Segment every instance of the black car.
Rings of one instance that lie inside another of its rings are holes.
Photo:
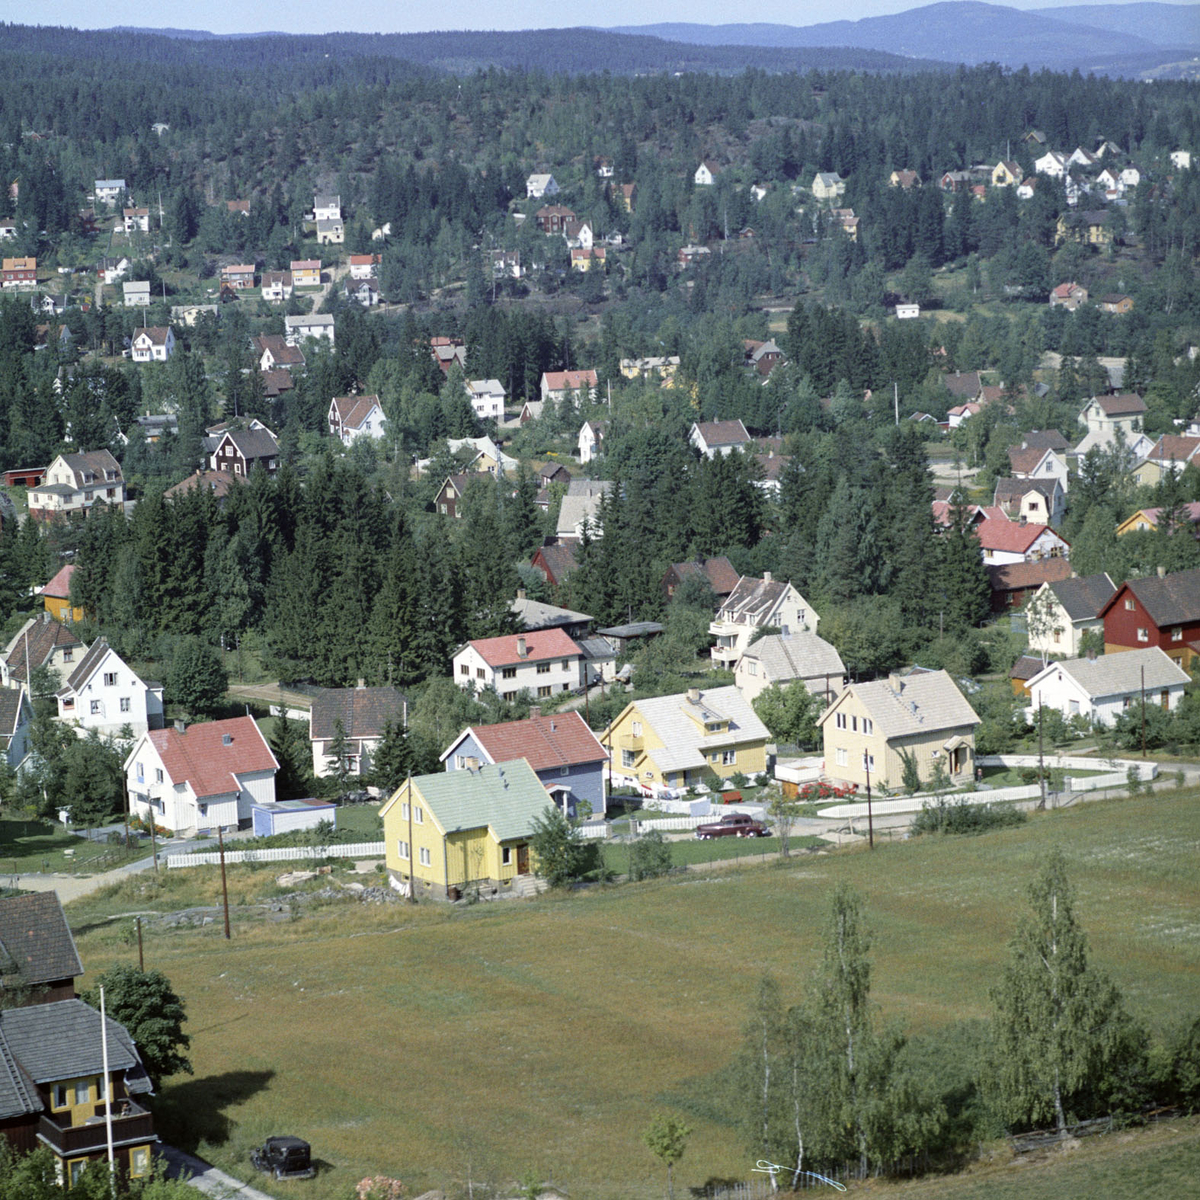
[[[251,1152],[252,1163],[258,1170],[273,1174],[276,1179],[302,1179],[315,1177],[316,1169],[311,1160],[310,1144],[299,1138],[290,1136],[270,1136],[262,1145]]]

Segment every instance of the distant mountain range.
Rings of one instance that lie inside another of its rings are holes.
[[[714,26],[680,23],[616,27],[613,32],[647,34],[676,42],[773,47],[863,47],[929,59],[974,64],[993,61],[1011,67],[1094,70],[1117,74],[1141,74],[1152,64],[1182,64],[1200,54],[1200,5],[1174,5],[1150,2],[1119,5],[1062,6],[1029,11],[969,0],[947,0],[893,15],[796,27],[776,24],[738,24]]]

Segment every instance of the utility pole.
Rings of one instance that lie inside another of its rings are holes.
[[[224,915],[224,935],[227,941],[231,939],[225,856],[223,841],[223,831],[218,823],[219,854],[221,873]]]
[[[1145,693],[1145,670],[1144,665],[1141,668],[1141,746],[1142,758],[1146,759],[1146,716]]]
[[[415,871],[414,864],[415,852],[413,844],[413,795],[410,778],[407,804],[408,818],[408,829],[409,877],[410,889],[409,902],[413,905],[417,904],[415,890]]]
[[[1038,715],[1038,757],[1039,765],[1038,769],[1039,777],[1040,799],[1039,810],[1046,810],[1046,785],[1043,754],[1043,703],[1039,696]]]
[[[866,793],[868,813],[868,823],[869,847],[872,851],[874,847],[873,832],[873,820],[871,796],[870,773],[870,756],[866,750],[863,751],[863,764],[866,775]]]
[[[141,920],[140,916],[135,918],[138,942],[139,970],[144,973],[145,969],[144,964],[144,956]]]
[[[894,404],[895,424],[898,428],[900,422],[898,406],[898,384],[895,380],[893,384],[894,394]]]

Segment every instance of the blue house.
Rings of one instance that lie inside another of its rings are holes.
[[[586,801],[595,815],[603,815],[606,807],[604,776],[607,753],[579,713],[573,711],[544,716],[535,707],[527,720],[466,728],[441,756],[448,771],[523,758],[528,762],[556,805],[571,819],[577,816],[579,803]]]

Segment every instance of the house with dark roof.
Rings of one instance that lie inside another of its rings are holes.
[[[993,612],[1000,613],[1012,608],[1018,608],[1046,583],[1064,581],[1071,575],[1071,565],[1067,559],[1058,557],[1030,561],[1012,562],[990,565],[985,568],[991,590],[991,608]]]
[[[86,653],[56,694],[59,720],[73,725],[83,731],[117,735],[127,725],[137,734],[161,727],[163,720],[163,691],[161,682],[143,682],[108,643],[106,638],[100,636]]]
[[[83,974],[83,968],[57,893],[52,891],[23,894],[0,899],[0,994],[7,992],[3,1008],[27,1004],[50,1003],[75,997],[75,978]]]
[[[1200,568],[1125,581],[1100,609],[1104,632],[1105,655],[1157,645],[1183,670],[1189,671],[1200,654]]]
[[[1038,478],[1002,478],[997,480],[993,500],[994,507],[998,508],[1011,520],[1059,526],[1065,512],[1065,495],[1062,484],[1057,477]]]
[[[256,722],[249,716],[185,726],[182,721],[169,728],[149,731],[138,738],[124,764],[131,813],[175,832],[188,834],[220,828],[236,830],[241,822],[251,823],[253,805],[275,802],[275,775],[279,766]]]
[[[458,473],[448,476],[435,497],[435,512],[457,519],[461,516],[459,510],[470,482],[474,477],[474,473]]]
[[[582,685],[583,654],[569,636],[560,628],[548,628],[517,634],[469,641],[453,655],[453,675],[455,684],[464,689],[482,691],[491,687],[506,699],[513,699],[523,689],[539,699],[574,690]]]
[[[386,865],[391,886],[405,895],[416,893],[455,900],[474,889],[492,895],[510,892],[537,869],[531,845],[537,822],[552,806],[551,799],[530,764],[523,758],[495,764],[481,763],[477,768],[415,776],[407,780],[379,810],[385,833]]]
[[[1190,462],[1200,466],[1200,436],[1163,434],[1147,455],[1133,470],[1133,476],[1138,485],[1155,486],[1167,475],[1179,475]]]
[[[753,642],[743,651],[734,668],[735,684],[746,699],[752,702],[764,691],[775,684],[784,687],[796,682],[802,682],[807,690],[826,704],[836,699],[845,686],[845,668],[837,649],[814,633],[798,631],[785,636],[781,634],[764,636]]]
[[[143,327],[134,334],[131,341],[131,357],[134,362],[167,362],[174,352],[176,343],[174,333],[170,326]]]
[[[974,730],[981,721],[947,672],[939,670],[901,676],[892,673],[887,679],[850,685],[817,720],[823,735],[825,775],[841,782],[898,789],[904,785],[905,755],[914,758],[922,781],[929,782],[939,762],[951,780],[971,780],[974,772]]]
[[[331,401],[328,416],[330,435],[339,439],[346,446],[363,437],[379,440],[384,437],[386,422],[378,395],[334,397]]]
[[[218,507],[222,506],[231,489],[238,485],[240,478],[225,471],[201,469],[164,491],[164,499],[173,500],[195,489],[210,492],[218,502]]]
[[[533,555],[531,565],[542,573],[552,588],[563,585],[578,564],[575,555],[575,543],[573,539],[569,540],[553,538],[547,540]]]
[[[61,679],[65,679],[87,651],[87,647],[70,628],[52,619],[47,612],[26,621],[5,647],[0,663],[0,686],[7,688],[28,687],[30,674],[46,665]]]
[[[255,429],[229,429],[219,436],[216,447],[212,452],[209,464],[212,470],[228,472],[236,476],[248,477],[256,467],[260,467],[272,476],[276,472],[279,452],[278,445],[272,433],[264,427]]]
[[[282,370],[302,369],[306,364],[305,356],[300,348],[290,344],[282,335],[260,335],[251,339],[253,347],[259,359],[259,369],[263,372]]]
[[[83,515],[96,503],[123,504],[125,497],[125,486],[120,466],[111,453],[105,450],[58,455],[47,469],[41,482],[28,490],[28,514],[35,519],[47,521],[58,515]]]
[[[1137,510],[1116,527],[1116,533],[1118,537],[1137,531],[1158,529],[1164,511],[1158,505]],[[1200,538],[1200,501],[1190,501],[1180,506],[1178,510],[1168,513],[1168,520],[1176,521],[1176,529],[1191,525],[1196,538]]]
[[[1106,572],[1083,577],[1072,577],[1048,581],[1036,590],[1030,602],[1037,607],[1039,620],[1029,622],[1029,648],[1045,655],[1058,655],[1070,658],[1077,657],[1082,653],[1082,635],[1089,630],[1103,630],[1101,610],[1118,589]]]
[[[516,597],[510,606],[510,611],[516,619],[521,629],[528,631],[550,628],[561,628],[573,640],[584,638],[595,620],[591,615],[528,598],[523,588],[519,589]]]
[[[1057,481],[1064,500],[1069,486],[1069,471],[1065,450],[1028,441],[1034,435],[1024,435],[1021,443],[1008,449],[1011,475],[1015,480],[1032,481]],[[1047,523],[1044,511],[1039,523]]]
[[[0,688],[0,755],[12,770],[19,772],[29,752],[29,729],[34,717],[33,708],[25,688],[21,686],[17,688]]]
[[[440,756],[448,772],[476,769],[481,765],[523,759],[530,765],[557,807],[571,820],[577,818],[580,802],[586,802],[593,814],[603,815],[606,808],[604,776],[608,753],[578,712],[572,711],[543,716],[535,705],[528,719],[466,728]]]
[[[982,382],[978,371],[971,371],[942,375],[942,382],[951,395],[961,402],[977,401],[982,395]]]
[[[355,776],[368,775],[372,769],[372,757],[383,738],[387,723],[406,725],[407,702],[403,693],[391,686],[363,687],[342,689],[323,689],[314,696],[310,712],[310,733],[314,776],[323,777],[337,772],[337,762],[331,747],[340,732],[346,743],[347,773]]]
[[[1028,696],[1028,681],[1034,677],[1043,670],[1046,664],[1040,656],[1020,655],[1010,670],[1009,677],[1013,693],[1017,697]]]
[[[771,572],[765,572],[762,578],[741,577],[734,589],[722,604],[709,628],[709,632],[717,641],[710,651],[714,666],[733,669],[757,630],[775,626],[784,635],[800,632],[816,633],[820,618],[791,582],[775,581]]]
[[[1080,412],[1080,418],[1087,427],[1089,432],[1113,434],[1119,429],[1130,442],[1141,429],[1146,411],[1146,402],[1136,393],[1122,393],[1113,395],[1093,396]]]
[[[665,599],[669,601],[685,578],[701,575],[707,579],[719,604],[725,601],[737,586],[740,576],[725,555],[699,560],[694,560],[670,564],[660,584]]]
[[[752,441],[741,419],[698,422],[693,424],[688,436],[689,443],[703,455],[710,459],[718,455],[727,455],[736,450],[751,449]]]

